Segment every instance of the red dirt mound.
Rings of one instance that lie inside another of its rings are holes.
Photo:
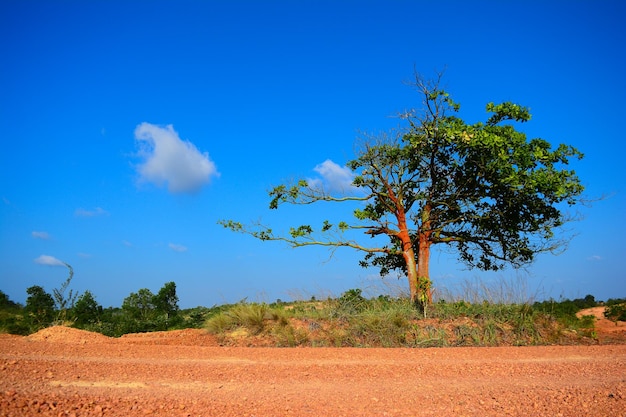
[[[62,326],[51,326],[53,327],[46,328],[28,336],[27,339],[31,341],[45,341],[67,343],[74,344],[110,342],[113,339],[98,333]]]
[[[155,332],[126,334],[122,336],[117,340],[121,343],[138,344],[153,345],[169,345],[192,346],[217,346],[218,344],[215,337],[204,330],[200,329],[186,329],[182,330],[178,330]]]

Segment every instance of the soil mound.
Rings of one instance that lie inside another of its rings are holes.
[[[153,345],[168,345],[191,346],[218,346],[216,338],[205,330],[199,329],[184,329],[182,330],[176,330],[142,333],[135,333],[122,335],[117,342],[123,343]]]
[[[110,342],[112,339],[101,334],[64,326],[51,326],[53,327],[46,328],[28,336],[27,339],[31,341],[45,341],[67,343],[72,344],[99,343]]]

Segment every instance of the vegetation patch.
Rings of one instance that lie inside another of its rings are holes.
[[[28,298],[25,306],[13,302],[0,290],[0,332],[23,335],[28,335],[59,324],[115,337],[130,333],[202,328],[215,335],[221,345],[289,347],[436,347],[459,346],[510,346],[554,344],[597,343],[596,316],[576,316],[580,310],[600,305],[591,294],[582,299],[556,301],[552,299],[533,303],[509,301],[510,297],[490,297],[492,301],[480,301],[482,297],[466,290],[468,302],[460,296],[452,297],[453,301],[440,300],[424,310],[417,308],[408,297],[379,296],[367,299],[360,289],[350,289],[339,297],[320,300],[266,303],[240,303],[182,310],[178,308],[175,283],[166,283],[155,295],[149,289],[141,289],[126,298],[121,308],[102,308],[88,290],[70,303],[61,306],[40,286],[28,288]],[[615,321],[623,320],[626,302],[623,298],[606,302],[606,317]],[[507,301],[494,301],[499,298]]]
[[[155,294],[145,288],[129,295],[120,307],[103,308],[89,290],[78,296],[64,297],[65,286],[62,291],[55,291],[54,296],[48,293],[40,286],[35,285],[27,289],[28,298],[25,305],[13,302],[4,292],[0,291],[0,332],[21,335],[29,335],[51,326],[62,325],[94,332],[113,337],[117,337],[130,333],[161,331],[203,327],[207,318],[229,306],[223,306],[211,308],[199,307],[183,310],[179,309],[175,282],[168,282]]]
[[[604,314],[606,318],[612,321],[626,321],[626,299],[609,299],[606,304],[607,307]]]
[[[274,304],[242,303],[234,305],[210,318],[206,324],[207,330],[216,335],[222,344],[241,346],[375,347],[435,347],[458,346],[511,346],[586,343],[595,343],[594,322],[587,315],[577,319],[576,314],[581,308],[596,305],[594,299],[551,301],[533,303],[503,304],[487,302],[473,303],[462,301],[449,302],[441,301],[433,305],[425,315],[406,298],[393,298],[386,296],[368,299],[362,296],[361,290],[354,289],[345,292],[341,297],[322,301],[316,300]]]

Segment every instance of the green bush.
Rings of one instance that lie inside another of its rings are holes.
[[[5,333],[17,335],[27,335],[31,333],[31,328],[29,323],[25,322],[20,314],[16,314],[11,312],[4,311],[0,311],[0,333]]]
[[[604,313],[605,317],[612,321],[626,321],[626,302],[621,303],[612,303],[608,305]]]

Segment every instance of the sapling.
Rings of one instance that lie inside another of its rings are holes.
[[[64,282],[59,289],[53,289],[53,296],[58,309],[57,321],[65,322],[67,318],[67,310],[73,307],[77,297],[79,293],[75,293],[72,289],[70,289],[66,299],[65,293],[69,286],[74,274],[73,267],[67,263],[64,262],[64,265],[68,267],[69,271],[68,278]]]

